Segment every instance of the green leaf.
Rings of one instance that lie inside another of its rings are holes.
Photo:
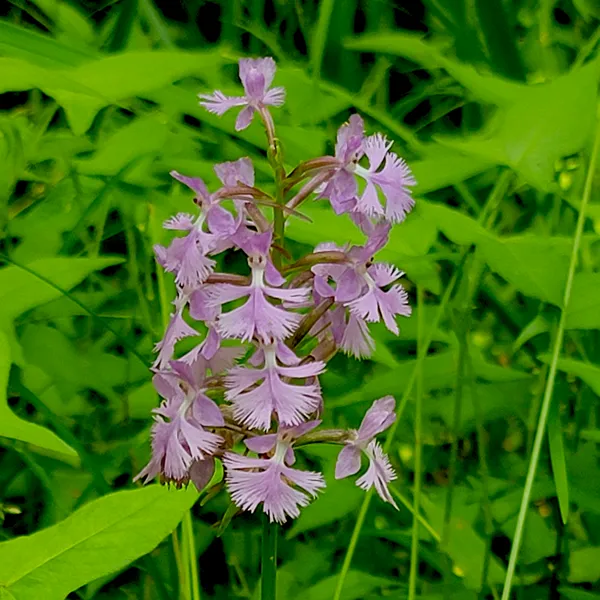
[[[560,358],[557,364],[557,368],[562,371],[576,376],[583,380],[594,392],[596,395],[600,395],[600,367],[590,363],[568,358]],[[537,358],[546,364],[550,364],[550,354],[542,354]]]
[[[567,310],[566,321],[566,327],[569,329],[600,329],[600,273],[580,273],[575,275],[573,283],[573,288],[569,305]]]
[[[64,293],[59,289],[68,290],[80,283],[91,273],[123,262],[123,258],[117,257],[93,258],[74,258],[58,257],[40,259],[27,264],[27,270],[15,265],[10,265],[0,269],[0,317],[11,320],[26,311],[60,297]]]
[[[327,492],[319,495],[313,502],[302,510],[300,516],[294,520],[293,525],[287,534],[288,539],[303,533],[336,522],[355,510],[359,505],[364,496],[364,491],[357,487],[351,479],[336,480],[334,475],[336,458],[339,451],[339,447],[322,446],[305,447],[306,454],[323,459],[325,463],[323,470],[327,485]]]
[[[374,576],[369,573],[352,570],[346,574],[343,596],[344,600],[361,600],[368,597],[376,590],[396,588],[401,584],[397,579],[391,579]],[[331,600],[334,594],[336,588],[338,577],[337,575],[331,575],[312,586],[303,589],[299,594],[295,596],[295,600]],[[376,597],[383,597],[379,591]]]
[[[155,484],[142,489],[116,492],[91,502],[60,523],[29,536],[24,536],[0,544],[0,588],[18,600],[63,600],[68,594],[89,582],[118,570],[151,551],[177,526],[184,514],[196,501],[198,494],[194,489],[172,491]]]
[[[449,526],[449,536],[448,547],[441,549],[449,555],[454,564],[454,573],[458,571],[467,589],[480,590],[482,584],[481,577],[486,548],[486,542],[478,535],[473,527],[473,523],[478,511],[478,506],[466,504],[467,489],[455,488],[453,508]],[[422,496],[422,507],[433,528],[437,531],[442,531],[444,524],[444,508],[443,495],[438,495],[437,499]],[[503,581],[504,575],[504,568],[498,559],[492,556],[489,567],[488,578],[488,583],[499,583]]]
[[[566,277],[572,243],[571,238],[553,237],[545,237],[528,235],[499,238],[490,235],[480,239],[479,248],[490,268],[525,295],[560,306],[562,305]]]
[[[566,580],[573,583],[595,582],[600,579],[600,547],[593,547],[593,546],[570,551],[569,556],[569,573]]]
[[[9,339],[0,329],[0,436],[30,444],[37,448],[47,451],[61,459],[71,463],[77,463],[77,453],[68,445],[52,432],[39,425],[25,421],[14,414],[7,403],[7,387],[11,361]]]

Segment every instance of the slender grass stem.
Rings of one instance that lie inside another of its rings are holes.
[[[276,600],[277,559],[277,549],[278,527],[277,523],[271,523],[267,514],[263,512],[262,545],[262,558],[261,562],[262,566],[261,579],[261,600]]]
[[[412,531],[408,596],[408,600],[415,600],[418,577],[419,543],[420,522],[417,517],[420,512],[422,473],[422,410],[423,388],[423,360],[425,353],[423,334],[423,290],[420,285],[417,289],[418,322],[417,327],[417,353],[421,360],[417,367],[414,433],[415,440],[414,469],[413,521]]]
[[[570,301],[574,278],[585,220],[586,209],[591,196],[594,172],[600,146],[600,129],[597,125],[593,149],[586,177],[582,202],[578,217],[564,293],[561,314],[553,346],[551,363],[545,388],[533,446],[525,483],[506,575],[501,600],[509,600],[511,593],[516,565],[524,532],[525,522],[541,452],[542,443],[544,439],[557,370],[558,362],[564,338],[567,311]]]

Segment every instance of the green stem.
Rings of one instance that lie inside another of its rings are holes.
[[[276,523],[271,523],[267,514],[263,512],[262,549],[262,557],[261,562],[262,566],[261,579],[261,600],[276,600],[277,559],[277,548],[278,526]]]
[[[591,157],[585,183],[583,197],[576,227],[559,323],[553,347],[552,358],[544,392],[540,414],[527,474],[508,566],[501,600],[509,600],[511,593],[516,565],[523,536],[525,522],[544,438],[557,370],[557,366],[563,343],[567,311],[570,300],[581,240],[584,228],[586,208],[592,192],[593,178],[597,161],[600,144],[600,129],[597,128]]]
[[[419,520],[422,476],[422,408],[423,386],[423,360],[426,353],[423,337],[423,319],[424,313],[423,290],[420,285],[417,289],[417,352],[421,360],[417,367],[415,413],[415,434],[414,483],[413,510],[413,518],[410,563],[408,600],[414,600],[416,596],[416,590],[418,578],[418,570],[419,534],[420,524]]]
[[[200,588],[197,564],[197,559],[191,511],[187,511],[184,516],[182,523],[183,538],[186,548],[187,560],[189,568],[189,582],[190,596],[192,600],[201,600]]]

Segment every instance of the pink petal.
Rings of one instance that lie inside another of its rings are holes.
[[[375,347],[374,341],[369,332],[368,327],[365,321],[351,314],[341,339],[340,346],[344,352],[351,354],[357,358],[369,357],[372,353]]]
[[[212,233],[220,235],[230,235],[236,230],[236,223],[233,215],[225,209],[217,205],[213,205],[208,211],[207,216],[207,223],[209,228]]]
[[[374,172],[379,168],[387,154],[393,143],[387,141],[386,137],[379,133],[367,137],[364,143],[364,151],[369,160],[369,171]]]
[[[372,181],[368,180],[365,188],[356,206],[356,210],[365,214],[371,217],[376,217],[384,214],[384,210],[379,199],[376,187]]]
[[[240,131],[245,129],[249,126],[252,121],[254,115],[255,109],[251,106],[246,106],[239,114],[236,120],[235,126],[235,130]]]
[[[237,394],[233,400],[233,410],[236,420],[251,428],[266,431],[270,428],[271,424],[274,402],[269,382],[265,380],[257,387],[247,392]]]
[[[306,301],[310,296],[310,288],[278,288],[267,286],[264,287],[264,292],[267,296],[272,297],[292,303],[301,303]]]
[[[254,186],[254,168],[252,162],[249,158],[245,157],[237,160],[216,164],[214,167],[215,172],[225,187],[234,187],[241,183],[250,186]]]
[[[285,101],[286,95],[285,89],[282,87],[274,87],[276,88],[269,89],[264,96],[263,100],[263,104],[277,107],[283,105]]]
[[[277,366],[276,370],[279,375],[283,377],[298,378],[314,377],[324,372],[326,367],[325,363],[320,361],[312,361],[314,362],[309,362],[302,365],[298,365],[285,367]]]
[[[192,293],[189,300],[189,311],[192,318],[199,321],[211,321],[215,319],[220,312],[218,308],[210,304],[210,294],[208,290],[211,285],[203,285]]]
[[[376,263],[368,268],[368,273],[379,287],[382,287],[390,284],[402,277],[404,273],[392,265],[381,263]]]
[[[360,456],[360,451],[355,445],[348,444],[343,447],[338,456],[335,469],[335,479],[341,479],[355,474],[359,471],[361,463]]]
[[[397,477],[390,463],[388,456],[384,453],[382,448],[377,442],[373,441],[369,445],[367,449],[367,455],[369,455],[370,461],[367,472],[356,481],[356,484],[363,489],[367,490],[374,486],[378,494],[384,501],[388,502],[398,509],[397,505],[393,499],[386,485]]]
[[[249,286],[240,286],[224,283],[226,284],[213,284],[206,288],[206,302],[208,307],[217,307],[228,302],[234,301],[247,296],[252,293],[252,288]]]
[[[181,174],[174,170],[170,172],[171,176],[179,181],[184,184],[193,191],[196,192],[197,196],[203,199],[207,200],[210,198],[210,194],[203,180],[200,178],[189,177]]]
[[[335,298],[337,302],[344,303],[349,302],[357,298],[361,293],[365,285],[363,278],[352,268],[347,268],[340,277],[337,283]]]
[[[194,227],[194,218],[192,215],[185,213],[178,213],[178,214],[165,221],[162,226],[166,229],[188,231],[192,230]]]
[[[239,64],[239,76],[241,81],[245,88],[248,82],[248,79],[253,72],[260,74],[264,83],[264,87],[269,88],[273,80],[276,69],[276,64],[273,58],[269,57],[262,58],[254,59],[250,58],[240,59]]]
[[[255,384],[266,377],[266,369],[253,369],[237,366],[229,371],[225,378],[226,396],[227,400],[233,400],[238,395],[248,388]]]
[[[248,449],[258,454],[265,454],[271,451],[275,446],[278,438],[277,434],[267,434],[246,439],[244,442]]]
[[[395,406],[395,399],[391,396],[387,396],[378,400],[374,401],[372,405],[366,413],[358,431],[358,439],[363,442],[369,441],[373,438],[387,429],[394,421],[396,417],[394,412]]]
[[[223,415],[217,404],[203,393],[199,393],[194,400],[192,407],[192,412],[195,420],[204,426],[220,427],[225,424]]]
[[[212,94],[202,94],[198,96],[201,100],[200,105],[210,112],[219,116],[221,116],[231,108],[237,106],[243,106],[247,104],[246,98],[242,97],[231,97],[224,95],[221,91],[217,90]]]

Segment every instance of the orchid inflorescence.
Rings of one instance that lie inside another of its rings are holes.
[[[324,407],[318,377],[338,350],[362,359],[375,350],[368,323],[382,321],[391,332],[399,334],[396,317],[411,315],[407,294],[398,281],[404,274],[392,265],[374,262],[373,255],[386,245],[392,224],[402,221],[414,204],[408,188],[416,183],[404,161],[390,150],[392,144],[381,134],[365,136],[363,119],[355,113],[338,131],[335,155],[306,161],[286,175],[269,107],[283,105],[286,93],[282,87],[271,87],[276,67],[272,58],[239,60],[239,73],[246,95],[232,98],[219,91],[201,97],[201,105],[217,116],[241,106],[235,129],[246,129],[257,114],[265,128],[278,192],[275,199],[254,186],[254,168],[248,157],[214,166],[223,187],[211,193],[201,179],[170,173],[194,192],[198,215],[180,213],[164,223],[165,228],[185,232],[167,247],[155,246],[157,262],[176,277],[177,297],[163,338],[156,346],[153,385],[163,400],[155,415],[152,431],[152,459],[137,477],[148,481],[157,476],[179,487],[191,481],[202,490],[214,474],[216,458],[225,466],[225,480],[233,501],[240,509],[253,511],[261,504],[271,521],[284,522],[326,487],[322,474],[294,467],[296,448],[313,440],[343,444],[335,469],[336,479],[354,475],[360,470],[362,453],[368,458],[368,468],[356,484],[366,490],[373,487],[382,498],[395,506],[387,485],[396,476],[376,436],[393,424],[395,402],[391,395],[375,401],[368,410],[358,430],[316,430]],[[362,246],[340,246],[324,241],[313,252],[283,269],[282,265],[285,219],[296,216],[300,203],[313,196],[328,200],[336,214],[347,213],[367,239]],[[251,276],[215,272],[214,256],[228,249],[241,250],[247,257]],[[208,331],[200,343],[185,355],[175,359],[175,344],[184,338],[200,335],[188,321],[201,321]],[[274,227],[260,208],[273,206]],[[298,347],[309,338],[308,350],[303,356]],[[223,200],[232,201],[233,211],[223,207]]]

